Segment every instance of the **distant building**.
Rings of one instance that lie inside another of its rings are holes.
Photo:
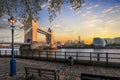
[[[57,41],[56,43],[57,47],[62,47],[62,45],[61,41]]]
[[[65,42],[64,46],[66,47],[70,47],[74,45],[73,44],[72,40],[67,40],[69,41]]]
[[[118,38],[114,38],[114,43],[116,44],[120,44],[120,37],[116,37]]]
[[[93,41],[93,45],[96,47],[103,47],[108,46],[117,45],[118,46],[119,45],[120,47],[120,37],[112,38],[114,39],[110,38],[102,38],[96,37],[98,38],[94,38]]]
[[[93,45],[96,47],[105,47],[106,43],[104,39],[96,37],[96,38],[93,39]]]
[[[114,39],[108,38],[103,39],[105,40],[106,44],[106,45],[110,45],[114,44]]]
[[[79,41],[75,40],[73,43],[73,45],[77,45]]]
[[[81,42],[77,40],[73,41],[72,40],[68,40],[68,41],[64,43],[63,47],[74,47],[78,48],[79,47],[83,47],[84,45],[84,41],[81,41]]]

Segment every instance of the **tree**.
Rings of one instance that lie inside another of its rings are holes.
[[[1,17],[5,14],[12,16],[12,15],[21,17],[22,18],[28,18],[29,15],[32,15],[35,20],[36,18],[36,21],[39,17],[38,15],[41,9],[42,9],[42,5],[44,4],[48,4],[48,7],[47,7],[49,15],[49,20],[52,21],[56,16],[57,12],[59,12],[61,8],[61,5],[65,3],[70,3],[71,6],[74,10],[80,8],[82,3],[84,3],[84,1],[82,0],[0,0],[0,12],[1,10],[0,14],[0,18]]]

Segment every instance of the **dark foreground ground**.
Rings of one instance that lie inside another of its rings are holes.
[[[15,78],[17,78],[14,80],[25,80],[25,72],[24,67],[26,66],[37,67],[51,69],[57,69],[61,70],[60,76],[60,80],[81,80],[80,77],[81,73],[97,74],[111,76],[120,77],[120,68],[114,68],[100,67],[92,66],[80,65],[76,65],[70,66],[64,63],[49,62],[45,61],[27,60],[29,59],[16,59],[17,73]],[[0,80],[10,80],[11,78],[9,77],[9,73],[10,69],[9,71],[10,65],[10,58],[0,58]],[[37,76],[32,79],[29,80],[53,80],[48,78],[38,79],[41,77],[37,77]]]

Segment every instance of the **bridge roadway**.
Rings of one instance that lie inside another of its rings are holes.
[[[14,80],[25,80],[25,72],[24,68],[25,66],[36,67],[44,68],[53,69],[59,69],[61,71],[60,74],[60,80],[82,80],[80,79],[81,73],[97,74],[100,75],[113,76],[120,77],[120,68],[116,68],[102,67],[93,66],[83,65],[79,65],[81,64],[70,66],[65,63],[60,63],[45,61],[30,60],[26,59],[17,59],[16,57],[17,68],[17,72],[16,79]],[[10,58],[2,58],[1,56],[0,61],[0,71],[1,69],[0,74],[0,80],[10,80],[9,77],[9,66]],[[48,79],[48,78],[50,77],[42,77],[45,79],[38,79],[41,77],[35,76],[34,79],[29,79],[32,80],[48,80]],[[53,79],[49,79],[49,80],[54,80]]]
[[[38,28],[37,32],[45,35],[51,35],[51,33],[46,31],[39,28]]]
[[[37,32],[45,35],[51,35],[51,33],[46,31],[39,28],[38,27]],[[0,44],[11,44],[11,42],[0,42]],[[30,44],[28,43],[16,42],[13,43],[16,44]],[[32,28],[28,29],[31,30],[31,29]],[[27,30],[27,32],[28,32],[28,31]]]

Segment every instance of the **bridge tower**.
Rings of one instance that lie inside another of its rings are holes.
[[[46,35],[46,42],[49,46],[51,48],[57,48],[57,47],[54,42],[55,42],[54,39],[53,32],[50,27],[47,32],[51,33],[49,34],[51,35]]]
[[[35,21],[31,15],[27,20],[28,21],[24,20],[24,42],[26,43],[30,43],[38,41],[37,40],[37,34],[38,24],[36,20]]]
[[[46,35],[46,43],[50,45],[52,44],[52,40],[53,32],[50,27],[47,32],[51,33],[51,35]]]

